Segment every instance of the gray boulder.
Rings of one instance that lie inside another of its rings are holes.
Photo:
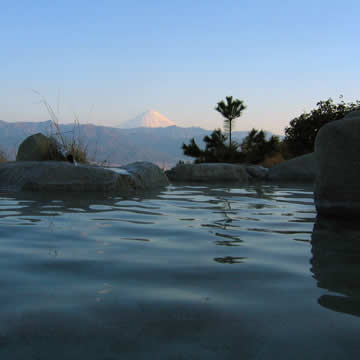
[[[343,119],[326,124],[318,132],[315,142],[315,152],[317,164],[319,171],[315,185],[315,202],[317,210],[320,215],[343,217],[357,217],[360,213],[360,183],[359,179],[360,175],[360,110],[349,114]]]
[[[128,168],[111,170],[100,167],[87,165],[79,165],[75,166],[69,162],[49,161],[25,161],[23,162],[11,162],[0,164],[0,188],[10,190],[53,191],[98,192],[115,192],[123,194],[154,189],[168,184],[168,180],[160,168],[153,164],[149,163],[136,163],[128,166]]]
[[[26,138],[20,145],[16,157],[16,161],[35,161],[58,160],[63,160],[66,158],[58,151],[58,145],[55,139],[46,136],[41,133],[37,133]]]
[[[272,181],[287,182],[314,182],[317,174],[317,167],[314,153],[308,154],[291,159],[278,164],[269,169],[268,176],[268,180]]]
[[[167,177],[163,171],[157,166],[152,163],[148,162],[136,162],[117,168],[112,168],[117,172],[121,174],[126,174],[126,171],[143,189],[147,190],[169,185],[169,181]]]
[[[224,163],[203,163],[199,164],[180,164],[166,173],[171,181],[188,182],[205,182],[210,183],[219,182],[217,183],[226,182],[234,182],[242,184],[247,184],[251,178],[248,174],[245,167],[241,165]]]

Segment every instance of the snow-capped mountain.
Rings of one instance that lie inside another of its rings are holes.
[[[150,110],[143,113],[132,119],[118,125],[119,128],[127,128],[125,129],[143,127],[150,128],[154,128],[174,126],[176,124],[171,121],[163,115],[158,112],[154,110]]]

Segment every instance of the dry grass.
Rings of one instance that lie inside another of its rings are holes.
[[[0,148],[0,163],[4,163],[8,161],[8,159],[6,153],[2,150]]]
[[[60,130],[60,126],[58,117],[51,106],[42,95],[38,91],[33,91],[40,96],[41,102],[46,108],[50,116],[52,122],[50,132],[50,137],[56,140],[56,149],[49,149],[49,153],[54,155],[54,161],[58,153],[71,154],[75,160],[79,163],[89,163],[88,154],[88,148],[84,141],[80,131],[80,124],[79,119],[75,115],[74,126],[72,130],[66,134]]]
[[[258,164],[267,168],[270,168],[277,164],[281,163],[281,162],[285,161],[285,160],[281,153],[277,152],[275,153],[273,153],[270,155],[265,156],[265,158],[263,162]]]

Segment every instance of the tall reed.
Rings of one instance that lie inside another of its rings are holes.
[[[48,149],[52,154],[53,152],[54,160],[59,152],[67,155],[71,154],[75,160],[79,163],[89,163],[88,154],[88,147],[81,135],[81,126],[78,117],[75,115],[73,130],[66,132],[62,132],[60,128],[59,119],[55,112],[51,106],[43,96],[38,92],[34,90],[41,98],[41,102],[46,108],[51,120],[50,137],[55,140],[55,149]]]

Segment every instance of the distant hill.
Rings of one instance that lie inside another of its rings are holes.
[[[120,128],[136,128],[141,127],[152,128],[167,127],[176,125],[171,121],[163,115],[158,112],[154,110],[149,110],[139,115],[133,119],[131,119],[123,123],[118,126]]]
[[[212,131],[196,127],[184,128],[176,126],[150,128],[145,127],[126,129],[122,129],[113,127],[99,126],[88,124],[84,124],[79,126],[75,131],[80,134],[84,144],[88,146],[89,155],[91,160],[98,162],[106,161],[107,163],[121,165],[136,161],[150,161],[155,163],[162,167],[170,167],[176,164],[180,160],[194,160],[191,158],[185,157],[182,152],[181,147],[184,142],[188,143],[190,139],[194,137],[197,143],[203,147],[204,145],[202,140],[204,136],[209,135]],[[53,131],[51,127],[51,120],[44,122],[10,122],[0,121],[0,146],[8,155],[11,160],[15,159],[17,150],[20,143],[28,136],[40,132],[46,135],[50,135]],[[74,124],[65,124],[60,126],[61,132],[67,136],[72,136],[74,129]],[[247,131],[233,132],[233,139],[240,142],[247,135]]]

